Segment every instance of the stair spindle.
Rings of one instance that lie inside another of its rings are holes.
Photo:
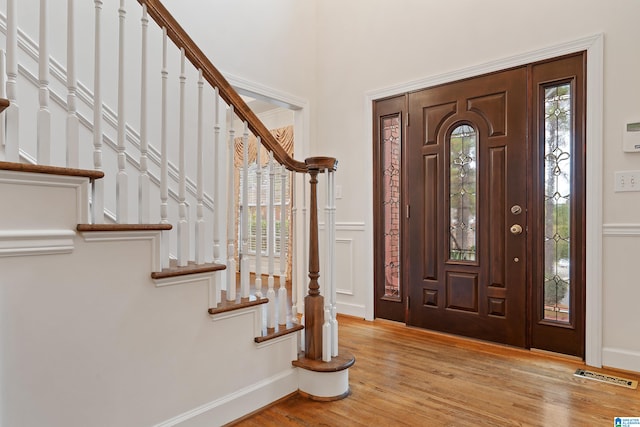
[[[287,264],[286,260],[287,250],[287,231],[288,229],[286,225],[286,201],[287,197],[286,192],[287,171],[285,167],[281,165],[280,170],[280,183],[281,185],[280,198],[280,256],[279,260],[280,268],[278,299],[278,321],[279,325],[285,325],[287,322],[287,301],[286,278],[286,274]]]
[[[125,169],[126,165],[126,129],[125,106],[125,21],[126,17],[125,0],[120,0],[120,6],[118,10],[119,18],[119,38],[118,61],[118,122],[117,145],[117,155],[118,171],[116,179],[116,214],[118,223],[128,223],[128,177]]]
[[[163,26],[162,50],[161,87],[161,155],[160,200],[160,213],[161,223],[165,224],[169,224],[168,215],[168,142],[167,125],[168,115],[167,111],[168,105],[168,92],[167,88],[168,80],[167,57],[167,29]],[[165,268],[169,267],[170,241],[170,236],[169,232],[163,232],[162,241],[162,267]]]
[[[273,156],[273,152],[269,152],[269,166],[268,170],[269,176],[269,190],[267,216],[267,245],[268,267],[268,288],[267,297],[269,301],[267,305],[267,327],[271,329],[275,328],[276,322],[276,294],[274,288],[274,278],[275,228],[275,169]]]
[[[181,60],[179,82],[180,80],[179,125],[179,202],[178,239],[178,266],[187,266],[189,257],[189,225],[187,212],[186,195],[186,171],[185,148],[185,107],[186,84],[185,61],[185,50],[181,47]]]
[[[0,49],[0,98],[6,98],[6,57],[5,50]],[[2,112],[0,115],[0,161],[4,161],[7,160],[5,155],[6,145],[6,120],[5,122],[6,113]]]
[[[263,241],[262,232],[262,178],[263,174],[262,170],[261,155],[262,148],[260,136],[259,138],[258,136],[256,146],[256,198],[256,238],[255,271],[255,293],[256,297],[261,298],[262,296],[262,245]]]
[[[101,16],[103,0],[94,0],[95,14],[94,37],[95,42],[94,49],[94,81],[93,130],[93,140],[94,150],[93,155],[94,169],[101,171],[103,167],[102,156],[102,116],[103,112],[101,86]],[[104,223],[104,180],[100,179],[93,182],[92,195],[92,220],[94,224],[100,224]]]
[[[39,74],[38,78],[39,82],[39,109],[37,113],[37,156],[38,164],[45,165],[51,165],[51,114],[49,110],[49,61],[48,38],[48,4],[47,0],[40,0],[39,23],[39,54],[38,58],[39,66]]]
[[[197,264],[203,264],[205,261],[205,234],[204,205],[204,188],[203,173],[204,169],[203,142],[203,95],[204,83],[202,70],[199,70],[198,89],[198,107],[197,138],[197,157],[196,161],[197,165],[197,196],[197,218],[195,228],[195,236],[196,240],[195,249],[195,260]]]
[[[224,164],[222,161],[222,147],[220,143],[220,134],[221,128],[220,124],[219,109],[220,101],[219,90],[216,86],[214,89],[214,158],[213,163],[214,167],[213,180],[213,198],[214,202],[213,221],[213,258],[215,263],[222,264],[223,262],[220,241],[221,206],[220,191],[220,185],[223,180],[223,172]]]
[[[244,130],[242,139],[243,151],[242,202],[241,219],[241,241],[240,252],[241,298],[249,298],[250,294],[250,276],[248,254],[249,241],[248,220],[249,209],[248,208],[248,134],[248,124],[245,120],[244,125]]]
[[[147,55],[148,45],[147,38],[149,20],[146,3],[142,7],[141,30],[141,92],[140,115],[140,168],[138,182],[138,220],[140,224],[150,223],[150,177],[148,171],[148,148],[149,144],[147,131],[148,127],[147,86],[148,75],[147,70]]]
[[[227,279],[227,300],[232,301],[236,300],[236,273],[237,271],[235,257],[235,202],[234,198],[235,178],[234,164],[235,144],[234,140],[235,136],[235,131],[233,127],[234,115],[234,108],[231,104],[228,111],[227,123],[229,136],[228,138],[227,157],[228,164],[227,165],[227,261],[227,269],[226,273]]]
[[[293,203],[296,200],[297,188],[296,174],[292,172],[290,177],[291,195],[292,193],[291,202],[292,207],[291,216],[291,227],[292,233],[289,237],[291,240],[292,251],[291,252],[291,256],[293,260],[292,264],[291,279],[291,299],[292,303],[291,308],[291,317],[293,322],[298,322],[298,308],[297,304],[298,296],[297,278],[298,270],[296,259],[298,252],[298,241],[299,236],[297,233],[298,218],[297,217],[297,204]]]
[[[67,101],[66,136],[66,166],[72,168],[79,168],[80,163],[79,158],[79,119],[77,113],[77,89],[76,66],[75,37],[75,0],[68,0],[67,5]]]
[[[328,252],[328,258],[327,263],[328,269],[326,273],[329,281],[330,316],[331,332],[331,357],[338,357],[338,328],[336,298],[336,284],[335,251],[336,233],[335,176],[335,171],[326,168],[327,190],[329,204],[329,220],[327,226],[330,231],[327,242]]]
[[[7,57],[6,66],[6,73],[7,77],[6,86],[6,93],[11,105],[6,109],[6,120],[7,124],[6,129],[5,160],[12,162],[20,162],[19,147],[19,108],[17,100],[17,86],[18,66],[17,62],[18,46],[18,19],[17,0],[7,0],[7,18],[6,53]]]

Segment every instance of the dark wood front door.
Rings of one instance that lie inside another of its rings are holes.
[[[523,347],[528,346],[526,331],[527,307],[527,233],[527,67],[523,67],[409,93],[408,98],[409,123],[407,129],[404,177],[408,185],[404,186],[406,206],[404,260],[409,305],[407,323],[415,326]]]

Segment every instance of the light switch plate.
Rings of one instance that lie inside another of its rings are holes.
[[[640,191],[640,171],[615,171],[615,177],[614,192],[623,192]]]

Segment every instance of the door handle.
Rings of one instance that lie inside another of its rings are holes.
[[[511,226],[510,230],[512,234],[516,235],[521,234],[523,230],[522,226],[518,224],[515,224]]]

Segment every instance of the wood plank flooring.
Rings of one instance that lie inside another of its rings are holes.
[[[356,355],[356,363],[350,370],[351,395],[344,400],[333,402],[317,402],[295,395],[235,424],[239,426],[545,426],[612,426],[615,416],[640,417],[640,389],[634,390],[574,377],[575,369],[585,366],[581,361],[566,359],[513,348],[447,336],[407,327],[401,324],[377,320],[373,322],[342,316],[339,320],[341,347]],[[637,380],[640,375],[587,368],[598,371]]]

